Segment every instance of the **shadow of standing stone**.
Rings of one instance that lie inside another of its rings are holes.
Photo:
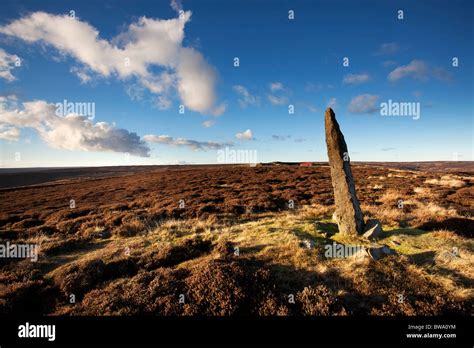
[[[356,194],[354,182],[351,169],[347,146],[332,108],[327,108],[325,115],[325,128],[326,140],[330,169],[336,209],[334,216],[339,228],[339,232],[349,235],[358,235],[363,233],[364,229],[364,221],[362,212]]]

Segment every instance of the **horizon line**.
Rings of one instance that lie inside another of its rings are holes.
[[[53,169],[76,168],[101,168],[108,167],[106,168],[121,167],[141,167],[164,166],[196,166],[209,165],[218,166],[241,165],[239,166],[254,165],[253,163],[180,163],[171,163],[167,164],[136,164],[102,165],[74,166],[46,166],[24,167],[14,167],[0,166],[0,170],[7,169]],[[354,164],[387,163],[408,163],[412,164],[421,163],[474,163],[474,160],[465,160],[461,161],[457,160],[434,160],[430,161],[349,161]],[[269,162],[257,162],[256,164],[272,164],[276,163],[287,164],[299,164],[303,163],[322,164],[328,164],[330,163],[327,161],[271,161]]]

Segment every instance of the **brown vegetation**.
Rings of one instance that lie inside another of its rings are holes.
[[[152,168],[120,177],[92,178],[0,191],[0,235],[3,242],[34,243],[40,246],[39,261],[0,259],[0,312],[83,315],[241,315],[355,315],[364,314],[398,315],[468,313],[473,294],[472,286],[474,258],[473,231],[473,177],[466,174],[447,174],[355,165],[353,171],[359,198],[366,218],[377,218],[384,224],[385,236],[380,242],[395,249],[398,254],[379,261],[369,259],[325,259],[324,246],[333,242],[350,243],[341,237],[331,219],[334,208],[328,167],[323,165],[308,167],[281,165],[249,167],[243,166],[178,167],[157,170]],[[68,207],[71,199],[75,200],[75,208]]]

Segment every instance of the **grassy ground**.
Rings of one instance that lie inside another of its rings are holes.
[[[96,240],[83,247],[74,247],[68,252],[39,258],[46,261],[34,265],[24,260],[23,274],[17,273],[12,277],[30,277],[29,281],[10,288],[5,297],[3,309],[8,311],[26,294],[33,295],[33,308],[52,314],[112,314],[217,315],[242,314],[271,315],[350,315],[367,314],[400,315],[455,313],[468,313],[474,293],[472,286],[474,260],[473,241],[448,231],[426,231],[407,228],[392,228],[386,225],[384,236],[376,243],[389,245],[397,254],[376,262],[366,255],[361,257],[325,258],[325,246],[334,243],[370,247],[373,243],[356,238],[350,239],[337,233],[337,226],[328,217],[330,208],[315,205],[295,212],[250,214],[237,220],[230,217],[163,221],[129,237],[114,236],[105,240]],[[30,270],[37,276],[26,275]],[[75,303],[70,303],[73,294]]]
[[[68,211],[70,221],[54,213],[50,219],[58,217],[57,225],[71,223],[75,229],[65,228],[59,233],[40,232],[33,223],[28,234],[15,234],[15,243],[35,243],[41,247],[38,262],[0,259],[0,313],[30,313],[52,315],[135,315],[139,314],[172,315],[432,315],[455,313],[469,315],[472,311],[474,268],[473,220],[469,198],[473,178],[451,175],[417,182],[418,186],[409,189],[383,188],[395,176],[420,175],[404,172],[392,171],[386,175],[371,178],[372,186],[365,194],[362,209],[367,218],[376,218],[382,222],[384,231],[383,237],[375,243],[356,237],[351,238],[339,234],[335,223],[331,219],[334,205],[313,203],[277,211],[249,212],[231,209],[216,213],[206,212],[198,217],[174,217],[162,214],[150,216],[149,208],[140,208],[141,216],[121,206],[109,218],[105,215]],[[363,252],[354,257],[328,258],[325,252],[333,243],[368,248],[385,244],[397,253],[376,261]],[[5,220],[12,226],[23,222],[8,216]],[[447,198],[460,205],[443,204]]]

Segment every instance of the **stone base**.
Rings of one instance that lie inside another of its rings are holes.
[[[375,260],[379,260],[387,256],[396,254],[395,250],[392,249],[386,245],[381,246],[373,247],[367,249],[367,252],[370,257]]]
[[[383,235],[383,230],[381,224],[378,220],[372,219],[370,219],[365,223],[363,237],[369,240],[376,240],[382,237]]]

